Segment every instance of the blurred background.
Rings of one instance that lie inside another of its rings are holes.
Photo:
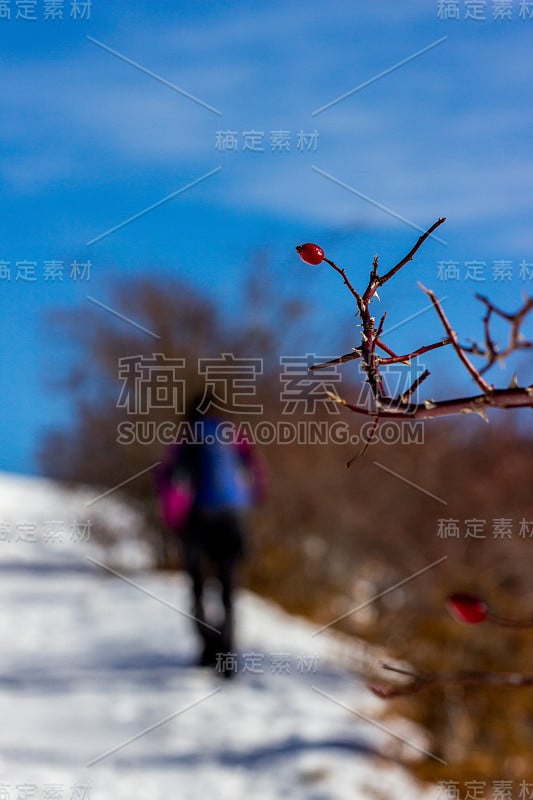
[[[533,284],[532,192],[532,72],[533,2],[412,2],[371,4],[166,2],[0,3],[2,52],[0,315],[0,357],[3,365],[0,470],[120,490],[146,519],[145,535],[160,569],[179,568],[179,553],[159,524],[150,470],[165,449],[165,424],[179,419],[187,399],[212,380],[229,415],[276,433],[258,443],[270,468],[270,498],[255,520],[254,555],[245,575],[246,586],[324,625],[445,555],[439,567],[340,621],[338,627],[421,669],[529,670],[532,632],[461,628],[444,610],[449,591],[479,591],[504,615],[532,615],[531,562],[533,530],[531,410],[492,412],[489,425],[479,417],[426,423],[415,436],[377,442],[347,470],[346,463],[357,451],[361,420],[331,404],[324,392],[331,388],[349,400],[365,397],[357,361],[309,376],[306,366],[350,351],[359,341],[353,299],[331,268],[304,266],[293,249],[301,242],[317,242],[363,291],[375,253],[383,271],[394,265],[439,216],[447,220],[381,294],[380,311],[388,311],[384,340],[399,353],[441,339],[443,330],[417,282],[435,290],[462,343],[483,340],[481,293],[507,312],[517,311]],[[532,781],[533,697],[529,688],[439,687],[385,706],[425,726],[432,751],[449,763],[424,758],[411,768],[424,780],[488,781]],[[419,396],[436,399],[477,392],[452,352],[442,348],[387,376],[402,392],[423,368],[432,371]],[[497,386],[532,383],[533,360],[527,348],[487,374]],[[312,444],[310,421],[344,425],[354,440],[332,441],[328,432]],[[278,425],[303,423],[293,442],[281,443]],[[494,330],[503,343],[509,330],[499,323]]]

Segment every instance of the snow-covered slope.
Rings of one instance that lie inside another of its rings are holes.
[[[30,797],[36,800],[138,800],[271,799],[285,797],[310,800],[374,798],[437,797],[432,789],[422,791],[401,767],[378,755],[417,752],[362,717],[377,718],[378,702],[340,664],[348,659],[343,641],[327,633],[313,637],[313,627],[249,593],[240,593],[237,612],[240,626],[238,670],[234,681],[222,681],[216,673],[192,667],[197,644],[188,618],[187,580],[182,576],[150,572],[148,552],[134,537],[141,520],[113,496],[94,503],[95,493],[90,489],[69,490],[45,480],[0,474],[0,710],[0,784],[6,797]],[[125,536],[125,544],[106,555],[84,536],[86,520],[95,522],[99,515]],[[399,735],[420,746],[424,743],[408,725],[394,727]],[[104,567],[112,562],[115,575]]]

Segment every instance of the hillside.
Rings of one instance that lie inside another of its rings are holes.
[[[93,489],[66,489],[50,481],[2,474],[0,478],[0,514],[1,632],[0,702],[3,723],[0,735],[0,782],[6,797],[22,797],[20,787],[36,787],[27,797],[104,800],[181,798],[292,798],[319,799],[436,797],[434,790],[422,791],[394,760],[397,756],[416,757],[417,751],[401,739],[423,747],[423,741],[407,723],[397,722],[394,736],[363,718],[378,719],[379,703],[347,670],[351,646],[330,634],[313,637],[313,626],[244,591],[238,601],[240,657],[235,681],[221,681],[217,674],[193,667],[196,645],[186,612],[188,605],[185,576],[151,571],[149,553],[135,538],[141,519],[114,496],[96,501]],[[106,519],[123,543],[107,551],[94,545],[90,533],[99,520]]]

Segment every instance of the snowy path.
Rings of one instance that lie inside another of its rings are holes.
[[[347,673],[331,666],[336,641],[326,634],[312,638],[314,628],[248,593],[241,593],[238,606],[241,656],[234,681],[225,681],[212,672],[191,667],[197,645],[189,620],[179,611],[188,609],[186,580],[180,575],[163,575],[146,570],[127,573],[123,566],[116,569],[138,585],[133,586],[88,559],[107,560],[91,543],[45,542],[40,534],[47,520],[81,517],[79,497],[71,503],[64,491],[45,481],[31,494],[29,482],[0,475],[0,519],[7,539],[19,521],[34,520],[33,541],[0,541],[0,640],[3,644],[0,665],[0,797],[4,800],[83,800],[237,798],[305,798],[311,800],[422,796],[403,769],[371,754],[374,749],[387,750],[399,742],[343,708],[342,704],[372,717],[376,701]]]

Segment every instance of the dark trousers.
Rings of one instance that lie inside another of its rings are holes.
[[[216,653],[227,653],[232,651],[234,631],[234,614],[233,603],[238,565],[244,554],[243,518],[240,512],[232,510],[209,512],[194,509],[182,538],[185,567],[190,577],[193,597],[193,606],[192,611],[197,629],[203,643],[204,652],[202,657],[206,664],[214,660]],[[204,602],[204,588],[206,579],[211,571],[220,583],[220,618],[210,620],[206,618]]]

